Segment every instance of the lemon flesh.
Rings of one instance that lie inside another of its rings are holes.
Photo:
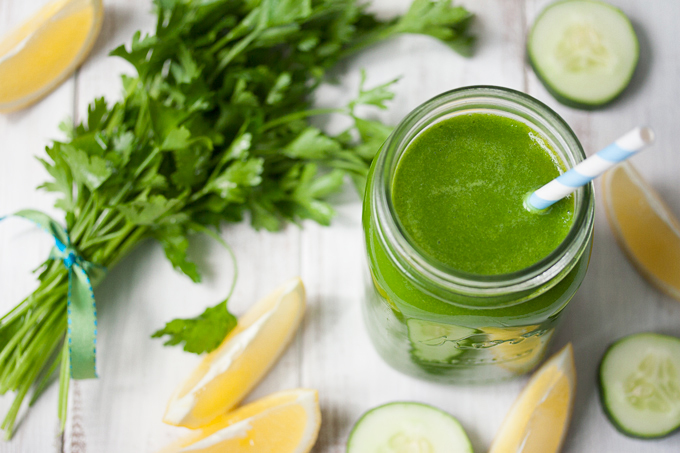
[[[506,417],[488,453],[558,453],[563,443],[571,417],[576,387],[576,379],[572,348],[570,343],[550,359],[534,374]]]
[[[537,366],[544,357],[547,345],[554,332],[553,328],[545,330],[539,330],[539,325],[498,328],[488,327],[481,330],[489,335],[489,341],[498,342],[494,347],[490,348],[498,366],[519,375],[527,373]]]
[[[630,163],[626,162],[605,173],[602,180],[602,195],[609,223],[619,244],[633,264],[651,283],[670,296],[680,301],[680,223],[659,196],[640,175]]]
[[[317,438],[321,420],[317,391],[308,389],[297,389],[276,393],[244,406],[228,414],[222,416],[209,425],[194,432],[164,449],[160,453],[179,453],[183,452],[202,453],[220,453],[224,452],[235,453],[306,453],[310,451]]]
[[[103,8],[101,0],[58,0],[48,4],[27,21],[0,40],[0,111],[5,112],[14,111],[32,104],[50,92],[74,71],[88,54],[99,33],[103,16]]]
[[[186,381],[177,391],[168,404],[163,421],[169,424],[191,428],[199,428],[208,424],[237,405],[263,377],[284,351],[296,332],[304,313],[305,305],[305,292],[301,279],[297,278],[289,281],[253,306],[239,321],[237,325],[216,350],[207,355]]]

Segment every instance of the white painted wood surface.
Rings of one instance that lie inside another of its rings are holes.
[[[302,386],[319,389],[323,421],[316,452],[341,453],[353,422],[368,408],[393,400],[416,400],[434,404],[456,415],[468,432],[477,453],[485,452],[507,411],[526,379],[496,385],[459,387],[431,384],[403,376],[383,364],[371,347],[360,317],[363,259],[359,199],[350,187],[334,200],[339,214],[329,229],[310,223],[275,234],[253,232],[248,225],[228,226],[221,231],[239,258],[240,278],[230,308],[238,314],[286,278],[301,274],[309,292],[308,312],[299,334],[281,361],[248,399],[254,399],[280,389]],[[649,124],[657,130],[658,141],[653,149],[635,158],[635,164],[680,217],[680,156],[676,145],[680,107],[680,45],[676,33],[680,4],[675,0],[614,0],[633,20],[641,41],[641,65],[629,90],[613,106],[598,112],[580,112],[557,104],[542,87],[524,61],[526,28],[548,0],[467,0],[461,2],[478,15],[479,52],[470,60],[462,59],[442,45],[424,37],[403,37],[367,50],[338,69],[341,85],[320,89],[316,103],[326,106],[342,105],[356,90],[359,68],[367,68],[370,83],[380,83],[402,74],[394,103],[378,116],[393,125],[421,102],[443,91],[470,84],[497,84],[526,91],[555,108],[570,123],[590,154],[636,124]],[[183,430],[163,425],[160,419],[170,393],[199,359],[149,338],[150,333],[173,317],[194,315],[225,295],[233,272],[228,255],[208,239],[198,238],[192,242],[192,253],[206,275],[205,283],[196,286],[173,271],[156,244],[144,243],[111,273],[96,292],[100,318],[100,380],[73,382],[67,430],[63,437],[57,434],[56,386],[52,386],[32,410],[23,412],[17,434],[11,442],[0,442],[0,453],[29,452],[105,453],[154,451]],[[621,335],[649,329],[680,336],[680,304],[654,290],[634,271],[614,242],[602,210],[598,208],[594,249],[588,277],[567,311],[554,347],[573,341],[579,378],[576,409],[564,452],[661,453],[680,452],[680,435],[657,441],[638,441],[617,434],[602,413],[595,386],[596,366],[606,346]],[[37,105],[16,114],[0,116],[0,215],[29,206],[54,213],[51,196],[34,189],[47,175],[33,156],[40,155],[48,139],[60,136],[56,126],[65,116],[80,117],[94,96],[116,97],[120,90],[118,74],[131,69],[121,60],[105,57],[109,50],[130,38],[135,29],[151,30],[150,2],[138,0],[105,0],[106,12],[103,31],[89,59],[76,75]],[[5,221],[0,227],[0,314],[6,311],[35,287],[30,271],[48,254],[51,240],[21,221]],[[1,0],[0,5],[0,32],[26,15],[44,0]],[[385,14],[403,12],[409,0],[374,0],[374,9]],[[7,396],[0,399],[2,415],[10,403]],[[332,122],[323,126],[332,129],[339,126]]]

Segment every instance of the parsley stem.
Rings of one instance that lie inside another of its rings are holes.
[[[125,218],[123,214],[116,210],[107,209],[104,213],[104,217],[100,216],[103,220],[99,223],[100,229],[94,229],[93,236],[96,232],[97,237],[101,237],[105,235],[112,229],[124,222]],[[100,226],[107,220],[107,218],[112,212],[116,212],[113,215],[113,219],[107,222],[104,227]]]
[[[42,188],[63,194],[56,207],[66,210],[66,224],[73,244],[86,260],[111,268],[149,235],[159,239],[174,266],[197,281],[199,276],[186,254],[188,233],[228,222],[240,222],[248,212],[255,228],[278,229],[286,222],[308,218],[327,225],[332,215],[323,198],[338,190],[345,175],[351,176],[356,186],[363,187],[370,159],[389,133],[388,126],[363,124],[352,114],[354,105],[363,104],[384,107],[383,101],[392,98],[385,84],[369,92],[360,87],[360,97],[346,108],[310,108],[311,96],[335,63],[360,49],[399,33],[425,33],[454,45],[467,20],[463,8],[454,10],[449,1],[421,1],[402,18],[384,22],[366,11],[359,0],[324,1],[236,0],[156,1],[157,21],[155,36],[136,35],[131,46],[114,49],[112,53],[135,66],[136,76],[123,76],[123,99],[110,105],[101,97],[88,108],[87,121],[68,128],[68,140],[49,146],[45,163],[51,178]],[[58,368],[60,378],[58,416],[64,429],[70,381],[68,343],[64,342],[67,330],[68,271],[58,259],[44,262],[37,290],[0,319],[0,393],[15,392],[15,399],[2,425],[10,436],[24,398],[35,387],[34,402]],[[221,328],[196,329],[195,339],[164,330],[157,336],[172,335],[172,344],[185,343],[185,351],[202,352],[217,346],[236,319],[226,311],[226,300],[192,320],[177,320],[191,324],[217,321]],[[313,115],[348,113],[355,121],[352,131],[335,136],[322,134],[307,121]],[[105,153],[92,146],[93,140],[107,148]],[[235,273],[227,299],[233,294],[238,268]],[[213,229],[209,235],[226,244]],[[297,142],[306,129],[313,133]],[[298,150],[289,153],[294,142]]]
[[[60,363],[59,384],[58,407],[58,417],[60,421],[60,431],[63,432],[66,424],[68,400],[68,394],[70,382],[70,375],[68,342],[64,340],[62,349],[59,356]]]
[[[336,62],[356,53],[361,50],[372,45],[387,39],[400,32],[396,24],[385,26],[376,29],[362,36],[343,49],[338,55]]]
[[[135,172],[133,176],[137,179],[153,160],[160,152],[160,148],[155,147],[152,151],[146,158]],[[123,190],[121,190],[121,194],[126,192],[131,187],[132,183],[128,182],[125,186]],[[120,194],[112,201],[117,204],[120,200],[119,198]]]
[[[111,258],[109,264],[106,266],[110,267],[114,265],[121,259],[135,246],[142,240],[147,233],[148,229],[144,227],[138,227],[133,233],[128,236],[124,242],[122,242],[116,251],[116,255]]]
[[[4,363],[16,346],[19,346],[21,341],[28,335],[30,334],[30,331],[36,327],[34,323],[28,322],[24,322],[12,337],[5,345],[0,355],[0,363]],[[40,305],[35,310],[30,313],[30,317],[37,321],[41,318],[44,313],[49,311],[51,307],[48,305]],[[2,390],[6,390],[7,384],[3,382]]]
[[[270,129],[292,121],[306,118],[312,116],[336,113],[347,113],[347,109],[339,108],[320,108],[316,109],[311,109],[295,112],[272,120],[265,123],[260,127],[260,131],[263,132]]]
[[[236,283],[238,279],[238,266],[235,254],[233,250],[225,240],[216,232],[208,228],[198,224],[191,225],[195,230],[206,234],[211,237],[222,245],[228,252],[232,261],[234,267],[234,271],[232,281],[229,292],[225,299],[225,303],[230,299],[235,289]]]
[[[118,237],[124,233],[123,229],[109,234],[98,236],[95,238],[87,240],[81,243],[80,248],[84,250],[97,244],[111,240]]]
[[[40,324],[35,328],[30,337],[26,337],[22,345],[23,357],[32,359],[20,362],[14,373],[18,380],[21,380],[26,373],[32,368],[36,368],[36,364],[30,362],[36,361],[47,362],[53,350],[45,347],[45,343],[50,344],[54,343],[54,337],[61,337],[58,327],[59,323],[66,325],[66,312],[58,310],[52,310],[42,319]],[[37,366],[39,369],[43,366]]]
[[[29,406],[32,406],[44,392],[50,383],[53,375],[60,364],[61,352],[59,352],[51,361],[49,367],[43,374],[42,379],[38,382],[29,402]],[[62,340],[62,335],[59,330],[55,329],[56,333],[60,333],[54,337],[56,337],[56,344],[49,349],[53,351],[60,346],[58,345]]]
[[[72,243],[77,244],[81,236],[86,229],[95,221],[96,215],[96,209],[93,209],[92,205],[93,205],[95,196],[91,194],[88,198],[88,200],[79,216],[74,227],[70,233],[70,236]]]
[[[1,426],[2,429],[6,430],[6,439],[9,439],[13,431],[15,421],[24,398],[30,389],[33,383],[37,377],[41,369],[41,367],[28,368],[28,372],[24,379],[21,381],[17,387],[17,392],[14,400]]]
[[[116,250],[120,245],[135,228],[136,227],[132,224],[127,223],[121,230],[122,234],[118,237],[110,242],[100,251],[102,255],[100,261],[102,265],[109,266],[108,259]]]
[[[219,62],[215,71],[209,79],[210,84],[214,82],[216,78],[232,60],[246,49],[254,40],[258,38],[267,27],[269,18],[269,13],[271,6],[271,0],[262,0],[259,6],[260,12],[257,26],[253,31],[231,48],[229,52],[224,57],[220,58]]]
[[[210,83],[214,83],[214,82],[217,77],[226,67],[232,60],[242,52],[260,35],[262,30],[259,27],[241,40],[233,47],[230,50],[225,56],[220,59],[217,69],[212,75],[209,80]]]

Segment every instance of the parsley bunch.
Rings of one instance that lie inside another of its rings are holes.
[[[339,190],[348,175],[362,192],[369,163],[392,129],[379,122],[358,118],[353,109],[360,104],[385,108],[384,101],[392,98],[388,83],[367,91],[362,85],[358,98],[343,109],[310,109],[311,95],[326,73],[341,59],[365,47],[399,33],[421,33],[441,39],[461,54],[469,54],[473,39],[466,32],[471,16],[464,8],[452,6],[450,0],[415,0],[406,15],[387,21],[378,20],[354,0],[154,0],[157,19],[155,35],[142,37],[138,31],[129,47],[120,46],[111,53],[130,62],[137,70],[137,77],[122,76],[123,99],[112,104],[100,97],[89,106],[86,124],[63,126],[68,139],[47,147],[48,159],[42,161],[52,179],[40,187],[61,194],[56,206],[62,210],[73,245],[85,259],[111,269],[142,240],[150,237],[158,240],[175,268],[195,281],[201,280],[195,265],[187,259],[187,234],[204,231],[221,240],[212,230],[224,222],[241,222],[247,214],[254,229],[279,230],[286,222],[310,219],[327,226],[334,212],[324,198]],[[2,426],[10,436],[23,399],[33,390],[32,404],[57,371],[60,377],[59,417],[64,425],[69,381],[68,350],[64,341],[66,329],[67,270],[60,262],[45,261],[38,289],[0,320],[0,393],[17,392]],[[197,353],[214,349],[236,322],[223,301],[192,320],[173,320],[154,336],[171,335],[167,344],[184,344],[184,350]],[[354,119],[352,128],[335,137],[309,124],[309,116],[331,112],[344,113]]]

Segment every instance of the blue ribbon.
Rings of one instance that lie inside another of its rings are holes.
[[[97,378],[96,365],[97,319],[96,307],[92,285],[92,280],[98,281],[104,276],[105,268],[85,260],[72,245],[67,231],[57,222],[47,215],[39,211],[31,210],[22,210],[13,215],[32,221],[55,239],[55,245],[50,254],[50,260],[61,260],[68,271],[68,279],[69,283],[67,307],[68,322],[67,331],[67,339],[69,347],[69,364],[72,378],[77,379]]]

